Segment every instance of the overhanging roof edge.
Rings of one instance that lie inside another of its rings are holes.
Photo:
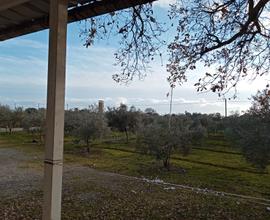
[[[156,0],[117,0],[111,1],[103,0],[105,1],[100,1],[90,4],[88,4],[73,8],[69,10],[68,15],[68,22],[70,23],[101,15],[115,11],[117,11],[143,4],[150,3]],[[32,21],[25,22],[19,25],[15,25],[1,30],[0,37],[0,41],[2,41],[17,37],[28,34],[43,30],[49,28],[49,18],[50,17],[46,16]]]

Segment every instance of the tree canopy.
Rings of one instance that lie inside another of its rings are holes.
[[[194,70],[200,63],[207,67],[214,66],[216,69],[214,73],[208,73],[195,84],[200,92],[209,89],[215,92],[222,92],[234,88],[241,79],[249,77],[254,78],[265,74],[269,71],[270,63],[269,55],[270,55],[269,39],[270,35],[269,30],[269,0],[261,0],[257,1],[251,0],[224,0],[220,1],[208,0],[197,0],[189,1],[181,0],[172,6],[170,14],[172,18],[178,19],[177,33],[173,42],[169,44],[170,57],[168,66],[168,70],[170,74],[169,81],[173,82],[177,81],[182,82],[186,80],[186,74],[188,70]]]
[[[239,81],[247,78],[252,79],[265,74],[269,71],[270,65],[270,50],[269,39],[270,35],[269,30],[270,26],[268,13],[270,9],[269,0],[193,0],[189,1],[185,0],[176,0],[170,7],[168,14],[172,26],[176,27],[173,33],[175,36],[171,43],[163,41],[162,33],[166,31],[170,25],[162,23],[155,14],[152,3],[134,7],[130,9],[91,19],[82,33],[85,38],[85,46],[91,46],[96,36],[103,39],[115,34],[119,34],[121,39],[119,49],[115,54],[116,62],[121,68],[121,72],[114,75],[113,78],[118,82],[127,82],[137,76],[141,78],[145,76],[145,71],[150,61],[161,54],[160,49],[163,45],[168,47],[169,57],[167,65],[167,70],[169,74],[168,81],[173,85],[179,83],[181,84],[186,81],[188,72],[194,70],[200,65],[214,68],[215,72],[206,72],[204,76],[198,79],[198,81],[195,85],[198,91],[211,90],[220,94],[220,95],[235,87]]]
[[[270,118],[269,97],[270,95],[268,89],[262,91],[258,91],[256,95],[252,97],[253,103],[249,111],[243,115],[233,115],[226,119],[226,124],[225,135],[233,142],[237,145],[241,147],[243,153],[246,159],[255,166],[261,169],[265,169],[270,163],[270,139],[269,135],[270,127]]]

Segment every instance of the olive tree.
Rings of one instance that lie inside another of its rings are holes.
[[[65,135],[73,135],[80,126],[82,121],[81,116],[81,115],[85,113],[83,112],[88,110],[80,110],[76,108],[74,109],[66,110],[65,113],[65,122],[64,127]]]
[[[9,106],[4,105],[0,105],[0,127],[2,127],[8,129],[9,125],[9,123],[11,119],[12,112]]]
[[[9,133],[11,133],[13,128],[18,127],[19,127],[22,125],[23,115],[23,110],[21,107],[17,107],[14,109],[12,109],[8,106],[0,105],[0,123],[2,127],[4,127],[9,130]]]
[[[259,116],[268,120],[269,120],[270,114],[270,90],[267,88],[262,91],[258,91],[256,95],[252,96],[252,105],[248,112],[253,115]],[[266,86],[269,87],[269,85]]]
[[[93,111],[87,110],[82,110],[79,116],[79,124],[78,128],[74,131],[74,135],[76,136],[85,142],[87,147],[87,152],[90,153],[90,147],[92,143],[92,142],[105,136],[109,131],[109,129],[107,125],[107,122],[104,115]]]
[[[233,119],[225,131],[225,136],[236,145],[239,146],[246,160],[256,167],[263,170],[270,164],[270,139],[269,135],[270,129],[270,125],[269,121],[265,121],[262,117],[246,114]]]
[[[253,96],[253,102],[252,106],[247,113],[241,116],[237,115],[230,116],[227,120],[225,134],[227,138],[232,141],[237,145],[239,145],[246,159],[255,166],[261,169],[265,169],[270,163],[270,139],[269,135],[270,129],[270,110],[269,106],[270,102],[269,94],[268,90],[265,90],[256,94],[258,95]]]
[[[31,133],[33,138],[33,142],[36,142],[36,135],[38,135],[38,138],[41,143],[43,142],[44,135],[45,131],[45,109],[41,108],[38,109],[34,108],[28,108],[24,110],[22,122],[22,126],[26,131]]]
[[[137,129],[139,121],[140,114],[141,113],[134,108],[136,107],[131,107],[129,110],[127,105],[121,104],[118,108],[112,107],[114,108],[108,108],[108,110],[106,113],[106,118],[108,119],[108,123],[109,127],[114,128],[121,132],[124,132],[126,136],[126,142],[129,142],[129,132],[135,132]]]
[[[170,162],[171,156],[173,152],[180,152],[184,156],[188,155],[191,149],[192,140],[196,137],[199,138],[198,132],[202,132],[201,131],[192,127],[192,121],[185,117],[173,117],[170,129],[168,127],[168,118],[164,116],[160,116],[152,123],[147,125],[142,128],[138,138],[138,150],[148,153],[156,157],[157,160],[162,160],[164,168],[170,170]]]

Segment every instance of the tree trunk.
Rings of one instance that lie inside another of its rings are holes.
[[[165,168],[169,171],[170,169],[170,158],[172,151],[172,146],[171,145],[167,145],[166,147],[167,149],[166,150],[166,154],[167,152],[165,159],[163,160],[163,164]]]
[[[42,145],[43,141],[43,132],[41,131],[39,131],[40,142]]]
[[[164,168],[166,168],[169,172],[170,168],[170,159],[168,156],[167,158],[163,160],[163,164]]]
[[[128,131],[127,128],[125,128],[126,140],[127,144],[129,141]]]
[[[90,147],[89,140],[88,137],[86,141],[87,145],[87,153],[90,154]]]

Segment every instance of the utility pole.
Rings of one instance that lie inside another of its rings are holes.
[[[170,99],[170,104],[169,119],[169,131],[171,128],[171,123],[172,113],[172,109],[173,95],[173,91],[174,87],[172,85],[171,87],[171,92],[170,96],[171,94]]]
[[[228,116],[227,111],[227,98],[225,98],[225,117],[227,117]]]

